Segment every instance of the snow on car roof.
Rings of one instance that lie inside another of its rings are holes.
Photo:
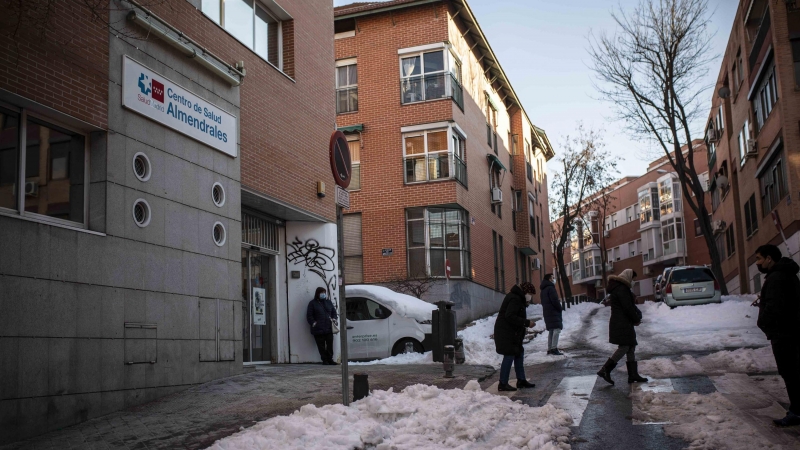
[[[349,285],[345,287],[347,297],[355,297],[362,296],[373,299],[386,306],[402,316],[411,318],[421,321],[432,319],[432,311],[438,308],[434,305],[408,295],[399,293],[385,287],[370,285]]]

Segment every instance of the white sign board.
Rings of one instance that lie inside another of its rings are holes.
[[[336,186],[335,197],[335,201],[337,205],[345,209],[350,209],[350,196],[349,191],[337,185]]]
[[[127,56],[123,56],[122,93],[122,105],[134,111],[231,156],[237,158],[236,129],[236,117],[179,86],[168,79],[150,70]]]
[[[253,325],[266,325],[266,303],[265,288],[255,288],[254,286],[252,295],[253,309]]]

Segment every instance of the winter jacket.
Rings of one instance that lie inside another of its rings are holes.
[[[323,335],[332,333],[331,318],[338,319],[338,316],[334,307],[330,299],[321,300],[315,299],[309,302],[307,309],[307,321],[311,327],[311,335]]]
[[[766,335],[769,340],[785,338],[796,339],[800,323],[800,281],[797,276],[800,266],[789,258],[783,257],[768,271],[760,295],[760,301],[757,325]]]
[[[630,287],[621,279],[616,279],[619,277],[611,276],[608,285],[608,290],[610,297],[610,304],[612,309],[609,326],[609,342],[616,345],[633,346],[638,345],[634,325],[641,322],[642,314],[635,304],[635,299]]]
[[[559,329],[563,329],[562,308],[553,282],[548,280],[543,280],[540,285],[541,297],[541,301],[543,312],[543,316],[547,330]]]
[[[496,348],[496,353],[504,355],[518,355],[524,352],[523,343],[526,332],[526,327],[528,323],[526,312],[526,302],[525,295],[521,288],[515,285],[503,300],[496,321],[494,329],[494,337]]]

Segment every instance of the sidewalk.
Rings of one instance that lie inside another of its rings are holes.
[[[341,366],[296,365],[265,365],[245,374],[208,383],[162,398],[150,403],[121,411],[31,439],[2,446],[0,450],[33,449],[170,449],[176,448],[197,449],[208,447],[217,440],[271,417],[290,414],[309,402],[319,406],[341,402]],[[441,365],[350,366],[350,384],[352,393],[352,373],[368,373],[370,390],[392,388],[396,391],[417,383],[434,385],[444,388],[461,388],[471,379],[479,380],[484,388],[492,382],[490,378],[496,371],[490,366],[456,365],[455,378],[445,379]]]

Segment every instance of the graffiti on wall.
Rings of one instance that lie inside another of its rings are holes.
[[[300,240],[299,237],[295,237],[294,241],[287,245],[287,259],[290,263],[303,265],[311,272],[317,275],[323,282],[327,291],[328,296],[338,309],[338,286],[337,277],[335,272],[336,266],[335,260],[336,254],[336,250],[332,248],[320,246],[319,242],[315,239],[309,239],[305,241]]]

